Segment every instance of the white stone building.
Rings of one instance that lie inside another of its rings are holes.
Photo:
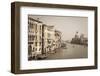
[[[33,19],[30,15],[28,18],[28,52],[29,56],[34,57],[32,56],[36,56],[42,53],[42,22],[38,20]]]

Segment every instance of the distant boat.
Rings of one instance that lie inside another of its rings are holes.
[[[65,49],[67,49],[67,47],[62,47]]]
[[[39,55],[37,58],[38,60],[45,59],[48,57],[45,55]]]
[[[62,43],[61,46],[62,48],[67,49],[67,44],[66,43]]]

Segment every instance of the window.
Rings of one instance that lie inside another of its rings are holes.
[[[33,53],[35,49],[34,48],[33,46]]]
[[[49,38],[51,36],[49,32],[48,35]]]
[[[40,29],[41,30],[42,30],[41,27],[42,28],[40,24]]]
[[[40,45],[41,47],[41,43],[40,41]]]
[[[35,42],[35,46],[37,46],[37,42]]]
[[[41,48],[39,48],[39,51],[41,51]]]
[[[34,40],[34,36],[32,34],[32,40]]]
[[[37,48],[35,48],[35,51],[37,51]]]
[[[35,24],[35,28],[37,31],[37,24]]]
[[[30,44],[28,47],[28,54],[30,55],[32,51],[32,46]]]
[[[37,40],[37,36],[35,36],[35,40]]]
[[[40,39],[41,41],[41,37],[40,35]]]

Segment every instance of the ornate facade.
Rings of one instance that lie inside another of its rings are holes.
[[[42,22],[38,20],[36,20],[30,17],[28,17],[28,53],[30,57],[37,56],[37,55],[43,53],[41,52],[42,50]]]

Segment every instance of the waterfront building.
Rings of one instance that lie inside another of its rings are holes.
[[[44,51],[45,53],[50,52],[54,50],[54,45],[53,45],[55,37],[55,35],[53,34],[55,34],[54,30],[54,26],[52,26],[44,24],[43,27],[43,46],[44,44],[43,48],[44,46]]]
[[[57,30],[55,30],[55,47],[56,49],[61,47],[61,32]]]
[[[32,18],[30,15],[28,18],[28,53],[29,55],[27,56],[33,57],[38,55],[41,54],[42,48],[42,22],[37,19],[37,20]]]

